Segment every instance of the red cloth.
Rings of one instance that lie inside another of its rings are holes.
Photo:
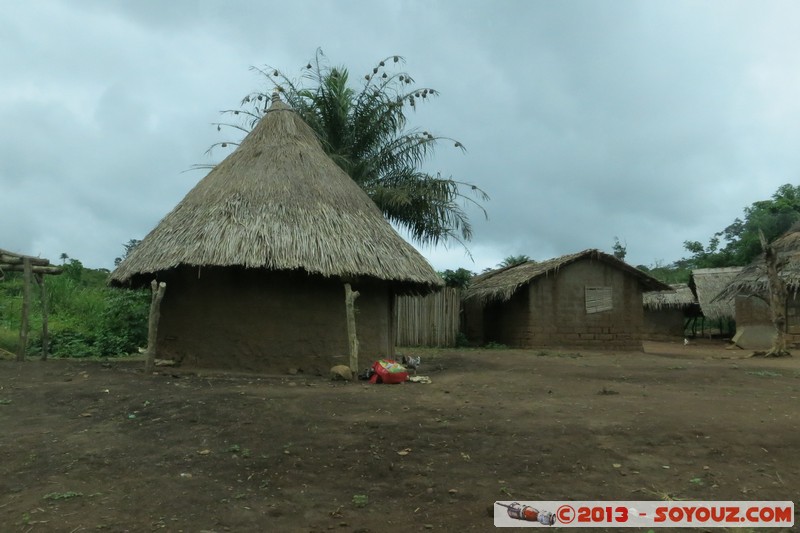
[[[374,373],[370,379],[370,383],[378,383],[393,384],[402,383],[408,380],[408,372],[403,366],[395,361],[382,359],[375,362],[372,367]]]

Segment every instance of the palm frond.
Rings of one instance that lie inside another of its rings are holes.
[[[438,244],[453,240],[462,244],[473,235],[468,216],[460,204],[477,206],[487,216],[483,203],[490,199],[485,192],[472,184],[422,172],[419,167],[434,156],[436,147],[447,141],[464,151],[464,146],[457,140],[417,129],[407,130],[407,111],[416,109],[418,104],[440,94],[431,87],[417,87],[410,73],[396,68],[405,66],[404,57],[392,55],[380,60],[365,77],[358,89],[352,88],[349,70],[343,66],[332,67],[321,49],[317,49],[314,58],[304,66],[298,79],[292,79],[283,72],[268,65],[250,68],[267,80],[267,91],[253,92],[242,99],[240,110],[224,110],[225,114],[240,115],[241,124],[219,123],[217,127],[225,126],[248,133],[261,119],[274,91],[279,91],[286,102],[315,132],[326,154],[370,196],[388,220],[407,230],[414,240],[422,244]]]

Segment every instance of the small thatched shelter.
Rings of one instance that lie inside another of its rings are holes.
[[[737,337],[746,330],[750,330],[748,336],[753,340],[747,347],[758,348],[769,348],[774,330],[769,303],[769,285],[763,254],[744,268],[731,280],[720,294],[718,298],[735,302]],[[800,277],[800,227],[795,226],[785,234],[774,240],[772,244],[778,255],[778,263],[779,274],[786,285],[788,293],[786,316],[786,324],[787,342],[794,343],[800,341]]]
[[[733,320],[735,316],[735,310],[733,297],[727,297],[717,298],[720,294],[741,271],[743,267],[723,267],[719,268],[712,268],[696,269],[691,272],[689,285],[696,296],[705,319],[714,320]]]
[[[269,110],[235,150],[200,181],[111,274],[112,284],[140,286],[154,278],[167,283],[156,344],[159,356],[198,366],[277,371],[298,368],[306,372],[326,371],[332,364],[347,363],[348,349],[344,282],[349,282],[359,291],[357,325],[360,352],[369,359],[393,353],[393,297],[399,293],[424,293],[442,285],[440,278],[422,256],[396,233],[370,198],[325,153],[313,130],[288,106],[274,96]]]
[[[595,250],[586,250],[579,253],[567,255],[542,262],[529,262],[485,273],[473,279],[464,296],[466,335],[473,343],[482,344],[491,342],[520,347],[577,346],[605,349],[641,349],[643,318],[642,293],[649,291],[670,290],[669,286],[608,254]]]
[[[688,284],[670,284],[672,290],[647,292],[643,295],[644,317],[644,337],[653,340],[665,340],[677,337],[683,337],[686,327],[691,320],[700,315],[700,308],[695,295]]]

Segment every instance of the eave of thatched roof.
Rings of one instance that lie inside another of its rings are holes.
[[[414,291],[425,291],[442,285],[441,279],[423,257],[395,231],[365,192],[325,154],[312,129],[287,105],[274,98],[270,109],[236,149],[197,184],[173,210],[163,218],[111,275],[113,284],[129,284],[133,278],[169,270],[181,265],[259,268],[274,270],[303,270],[309,273],[350,278],[364,276],[395,282],[397,286]]]
[[[688,284],[671,284],[671,290],[663,291],[654,291],[648,292],[643,295],[643,305],[645,309],[657,311],[664,309],[684,309],[697,304],[695,296]]]
[[[576,261],[586,259],[607,263],[637,278],[645,291],[652,291],[671,290],[670,287],[645,273],[610,255],[595,249],[590,249],[578,253],[566,255],[541,262],[529,262],[496,270],[477,276],[471,280],[469,288],[465,291],[464,299],[485,303],[489,301],[505,301],[511,298],[519,288],[540,277],[555,275],[563,267]]]
[[[689,285],[695,293],[704,317],[712,319],[733,318],[735,314],[734,296],[724,297],[719,296],[734,278],[742,271],[742,267],[723,267],[721,268],[714,268],[696,269],[691,272]]]

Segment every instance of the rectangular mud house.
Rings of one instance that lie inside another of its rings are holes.
[[[583,347],[601,349],[641,350],[643,329],[643,293],[649,291],[670,290],[669,286],[608,254],[595,250],[585,251],[541,262],[529,262],[483,274],[474,278],[464,295],[465,333],[472,343],[483,345],[492,342],[518,347]]]
[[[673,340],[684,337],[687,324],[700,315],[700,308],[694,293],[687,284],[671,284],[672,291],[653,291],[643,294],[644,319],[643,328],[643,338],[650,340]]]
[[[364,360],[393,355],[393,301],[395,294],[423,294],[444,284],[425,259],[392,228],[376,205],[358,185],[326,155],[313,130],[288,106],[274,96],[270,107],[238,147],[195,186],[112,273],[111,284],[138,287],[155,279],[168,285],[162,302],[157,344],[158,357],[175,360],[184,365],[275,372],[297,369],[313,373],[326,372],[333,364],[347,364],[349,352],[345,306],[345,282],[358,292],[356,322],[360,351]]]

